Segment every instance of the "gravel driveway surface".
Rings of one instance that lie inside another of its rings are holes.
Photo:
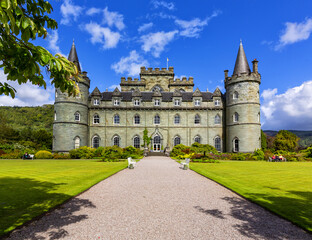
[[[272,239],[276,240],[283,239],[312,239],[311,235],[290,223],[272,214],[258,206],[243,199],[227,189],[189,170],[182,170],[175,161],[165,157],[148,157],[140,161],[134,170],[127,169],[101,182],[82,194],[31,224],[15,231],[11,234],[9,239],[84,239],[213,239]]]

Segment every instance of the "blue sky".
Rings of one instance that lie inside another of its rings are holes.
[[[91,92],[96,86],[102,91],[111,90],[118,85],[122,76],[138,77],[140,65],[148,67],[166,67],[166,59],[169,58],[169,65],[174,67],[176,76],[194,76],[195,87],[203,91],[214,91],[217,86],[224,92],[223,81],[225,68],[232,74],[240,39],[242,40],[249,63],[256,57],[259,61],[259,71],[263,77],[260,88],[261,98],[261,119],[263,129],[285,129],[312,130],[312,25],[312,1],[306,0],[293,1],[289,0],[262,1],[250,0],[235,1],[231,0],[205,0],[182,1],[140,0],[133,1],[65,0],[60,1],[50,1],[55,11],[50,15],[58,21],[60,27],[55,31],[49,31],[50,38],[36,41],[54,53],[59,52],[67,56],[74,38],[82,70],[87,71],[91,81]],[[50,86],[45,90],[26,84],[22,86],[16,86],[18,93],[14,101],[4,96],[0,96],[0,105],[40,105],[54,102],[54,89]],[[5,79],[2,69],[0,78]]]

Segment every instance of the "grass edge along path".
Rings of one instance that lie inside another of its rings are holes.
[[[126,168],[128,163],[124,162],[100,162],[97,160],[0,160],[0,239],[16,228],[28,223],[60,205],[87,190],[96,184],[109,177]]]
[[[257,162],[222,161],[220,164],[198,163],[190,163],[190,169],[205,177],[210,179],[235,192],[241,196],[290,221],[296,225],[311,233],[312,231],[312,201],[312,163],[308,162],[300,163],[279,163]]]

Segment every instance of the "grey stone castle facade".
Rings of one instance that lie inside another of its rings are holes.
[[[121,91],[117,88],[112,92],[100,92],[98,88],[94,89],[92,93],[89,92],[90,82],[86,72],[81,72],[83,80],[78,83],[81,92],[79,96],[73,97],[56,89],[54,110],[55,114],[53,129],[53,152],[66,152],[80,146],[88,146],[93,147],[117,145],[121,147],[132,146],[143,149],[143,132],[146,128],[151,139],[150,151],[161,151],[165,149],[169,151],[176,145],[181,143],[189,146],[195,142],[212,145],[221,152],[251,152],[261,147],[260,135],[260,113],[259,88],[261,77],[258,71],[258,60],[253,60],[253,71],[250,70],[242,43],[240,44],[232,77],[228,76],[228,70],[224,71],[225,77],[224,82],[226,91],[223,95],[218,88],[213,92],[202,92],[197,89],[193,90],[194,85],[193,78],[174,79],[174,67],[158,69],[141,67],[140,79],[121,78]],[[74,42],[69,55],[69,60],[75,63],[80,72],[79,62]]]

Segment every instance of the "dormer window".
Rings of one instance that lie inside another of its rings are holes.
[[[95,98],[93,103],[95,104],[93,105],[100,105],[100,100],[97,98]]]
[[[180,106],[180,100],[179,99],[175,99],[174,102],[174,106]]]
[[[134,102],[134,106],[140,106],[140,100],[139,99],[135,99]]]
[[[114,99],[114,106],[119,106],[120,104],[120,100],[118,99]]]
[[[156,106],[160,106],[160,99],[155,99],[154,104]]]
[[[196,99],[194,103],[195,106],[200,106],[201,102],[199,99]]]
[[[221,104],[221,103],[220,99],[217,99],[214,101],[215,105],[216,106],[220,106]]]

